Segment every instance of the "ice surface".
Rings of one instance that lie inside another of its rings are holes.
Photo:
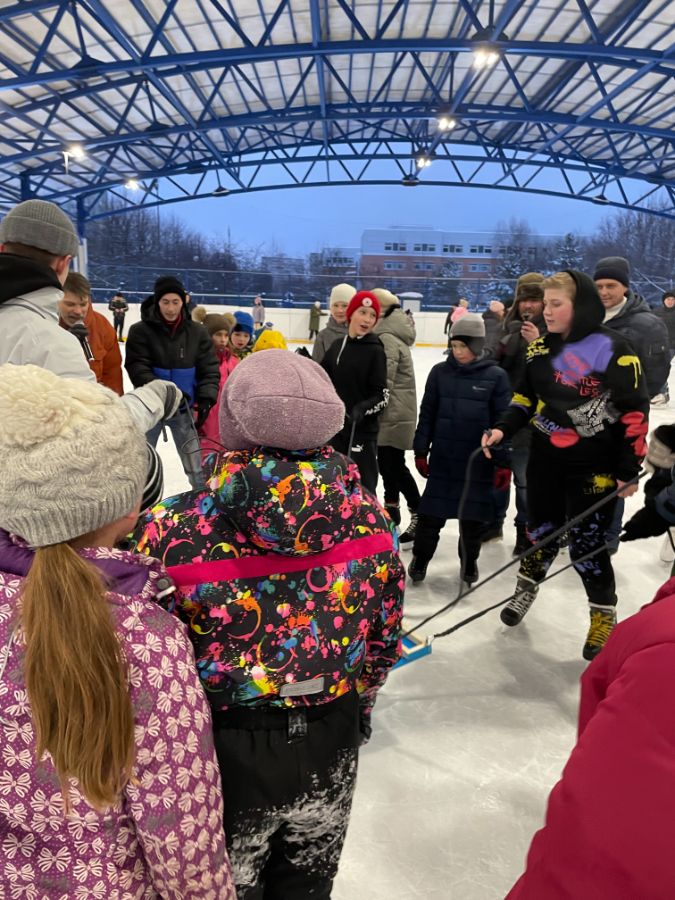
[[[587,607],[578,577],[570,570],[545,587],[522,625],[511,629],[502,625],[496,611],[433,645],[433,653],[392,673],[376,704],[373,739],[362,752],[351,823],[332,900],[414,900],[497,900],[503,898],[520,874],[533,832],[542,825],[547,795],[558,778],[575,737],[579,677],[586,665],[580,656],[588,624]],[[662,537],[622,545],[614,558],[619,596],[619,618],[626,618],[648,602],[669,573],[669,566],[659,560]],[[406,589],[407,622],[413,624],[455,595],[458,586],[457,523],[448,523],[424,584]],[[516,567],[464,600],[425,629],[425,635],[440,630],[512,592]],[[483,577],[508,561],[515,538],[512,506],[507,517],[504,541],[485,546],[478,564]],[[165,463],[166,494],[189,488],[169,436],[169,444],[158,444]],[[442,358],[440,348],[414,348],[419,398],[429,369]],[[675,420],[675,409],[652,410],[651,427]],[[627,516],[642,504],[641,493],[627,501]],[[568,554],[561,554],[556,565],[568,563]]]

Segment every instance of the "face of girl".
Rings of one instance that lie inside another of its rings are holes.
[[[337,301],[331,305],[330,309],[333,317],[338,324],[345,324],[346,318],[347,302],[341,301]]]
[[[230,343],[235,350],[243,350],[248,344],[250,339],[248,333],[244,331],[233,331],[230,335]]]
[[[214,346],[217,351],[223,352],[227,346],[229,336],[228,332],[224,330],[216,331],[212,336],[212,341]]]
[[[451,340],[451,348],[454,359],[462,365],[470,363],[476,359],[475,355],[464,342],[457,340]]]
[[[373,328],[377,321],[377,316],[373,307],[365,307],[361,306],[355,310],[351,317],[349,324],[349,337],[359,337],[369,333]]]
[[[571,330],[574,318],[574,304],[568,293],[556,288],[544,290],[544,317],[547,329],[550,333],[559,334],[566,340]]]

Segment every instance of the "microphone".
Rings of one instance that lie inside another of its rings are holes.
[[[88,340],[88,330],[83,323],[77,323],[69,329],[72,334],[76,336],[80,343],[84,352],[86,358],[88,362],[94,361],[95,358]]]
[[[531,319],[531,313],[527,312],[524,312],[521,316],[521,321],[525,322],[529,322]]]

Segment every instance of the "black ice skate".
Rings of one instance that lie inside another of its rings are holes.
[[[514,626],[520,623],[532,605],[537,595],[538,589],[538,585],[530,579],[525,577],[520,576],[517,578],[516,589],[513,599],[501,610],[500,617],[502,622],[509,626]]]
[[[401,534],[399,538],[399,545],[401,549],[411,549],[415,539],[418,522],[418,515],[415,513],[411,513],[410,521],[406,531]]]
[[[388,514],[394,524],[398,527],[401,523],[401,514],[399,504],[389,503],[385,502],[384,507],[385,510]]]
[[[468,588],[469,588],[479,580],[479,573],[476,561],[472,563],[467,563],[465,567],[463,566],[461,571],[460,578],[463,584]]]
[[[414,556],[413,557],[408,568],[408,574],[413,583],[420,583],[425,579],[429,560],[424,561]]]
[[[583,648],[583,658],[587,660],[593,660],[602,649],[617,622],[616,608],[612,606],[605,606],[589,604],[590,624],[586,641]]]

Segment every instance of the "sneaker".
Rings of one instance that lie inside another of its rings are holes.
[[[657,408],[666,407],[668,404],[668,399],[663,393],[659,393],[653,397],[650,401],[650,406]]]
[[[530,549],[532,545],[527,535],[526,526],[522,525],[516,525],[517,537],[512,553],[513,556],[520,556]]]
[[[538,589],[538,585],[530,579],[525,577],[520,576],[517,578],[516,589],[514,596],[500,612],[500,618],[503,623],[509,626],[514,626],[520,623],[532,605],[537,595]]]
[[[503,538],[503,529],[501,524],[495,523],[484,532],[481,538],[481,543],[485,543],[502,540]]]
[[[401,522],[401,516],[399,504],[387,503],[385,501],[384,508],[388,514],[395,526],[400,526]]]
[[[609,636],[617,623],[616,607],[612,606],[603,606],[590,604],[590,626],[582,654],[584,659],[591,660],[595,658],[604,646]]]
[[[418,522],[418,515],[415,513],[411,513],[411,518],[407,529],[399,537],[399,545],[401,549],[411,549],[415,539]]]
[[[410,564],[408,568],[408,574],[413,583],[420,583],[425,579],[428,565],[428,561],[423,561],[413,556]]]

